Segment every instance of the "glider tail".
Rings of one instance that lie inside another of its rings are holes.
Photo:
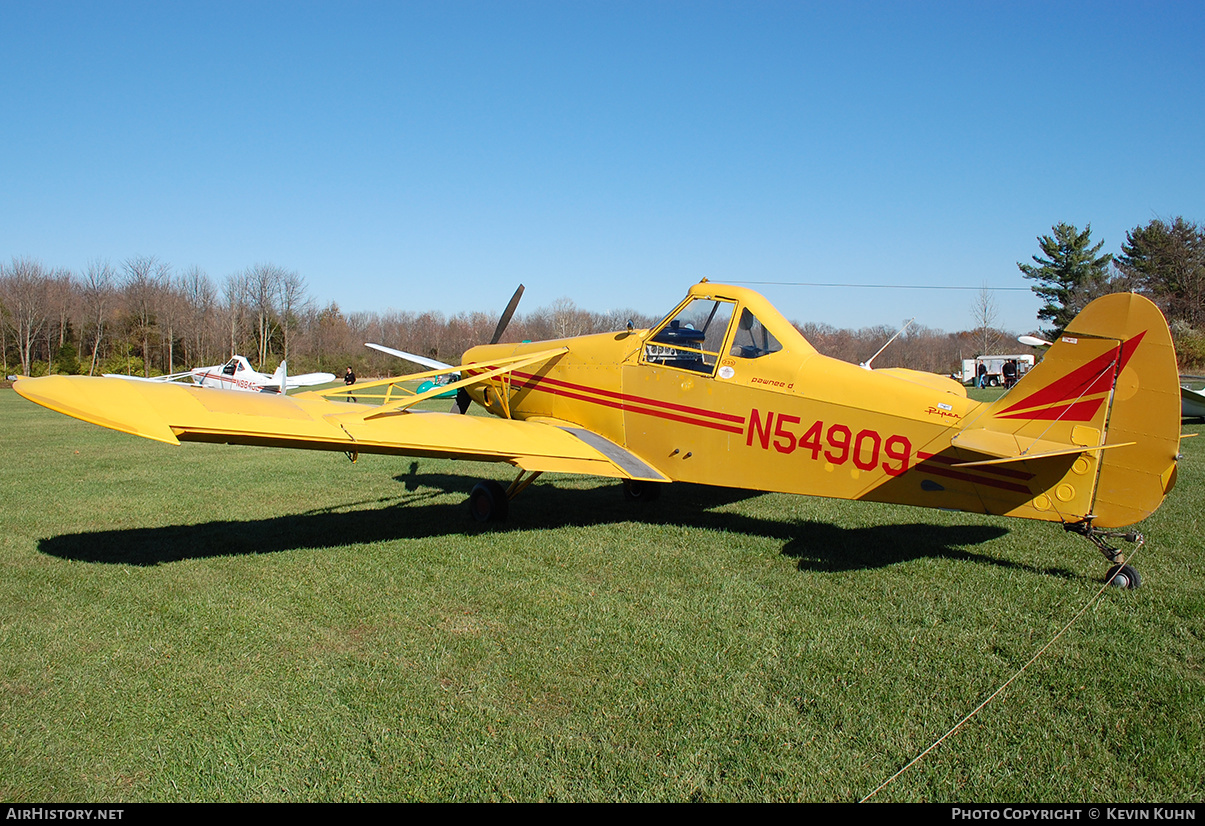
[[[285,393],[287,389],[287,371],[286,362],[282,361],[275,372],[272,378],[271,383],[264,388],[265,392]]]
[[[1065,494],[1069,506],[1075,490],[1093,491],[1080,518],[1099,528],[1123,527],[1139,521],[1155,511],[1175,484],[1180,432],[1180,397],[1176,357],[1166,319],[1151,301],[1136,294],[1114,294],[1093,301],[1071,322],[1043,359],[1015,388],[992,405],[980,426],[997,437],[1007,434],[1015,439],[1021,453],[1039,445],[1029,456],[1071,454],[1082,448],[1069,476],[1049,491],[1047,500],[1055,510]],[[1067,508],[1068,516],[1079,508]]]

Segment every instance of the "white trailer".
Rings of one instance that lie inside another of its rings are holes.
[[[986,386],[1001,386],[1005,385],[1004,368],[1005,362],[1014,361],[1017,368],[1014,380],[1018,380],[1028,372],[1035,365],[1035,356],[1028,354],[1003,354],[1001,355],[986,355],[963,360],[962,375],[963,383],[967,385],[979,385],[980,365],[984,367],[982,383]]]

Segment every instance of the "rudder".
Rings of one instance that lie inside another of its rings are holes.
[[[1106,335],[1120,339],[1121,347],[1106,424],[1105,445],[1135,444],[1102,452],[1093,510],[1095,527],[1114,528],[1134,524],[1154,512],[1175,484],[1180,432],[1180,396],[1176,356],[1168,325],[1160,310],[1148,299],[1133,293],[1107,296],[1090,304],[1068,327],[1062,337]]]

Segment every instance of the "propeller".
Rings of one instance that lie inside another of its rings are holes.
[[[524,291],[524,285],[520,284],[510,300],[502,315],[491,339],[490,344],[497,344],[500,340],[516,309]]]
[[[517,307],[524,291],[524,285],[520,284],[510,300],[501,317],[490,341],[491,345],[499,342]],[[450,412],[465,414],[470,406],[472,399],[464,388],[460,388]]]

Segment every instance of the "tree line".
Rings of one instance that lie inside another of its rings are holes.
[[[117,264],[91,262],[80,272],[48,267],[28,257],[0,263],[0,357],[5,375],[82,374],[120,373],[144,376],[161,375],[222,362],[240,353],[258,369],[270,372],[284,359],[294,372],[339,371],[346,365],[365,375],[392,375],[417,369],[404,362],[363,347],[369,340],[455,364],[467,348],[488,340],[498,320],[483,311],[450,315],[423,311],[344,312],[336,303],[317,303],[300,273],[272,264],[258,264],[216,281],[195,266],[178,271],[154,256],[136,256]],[[657,320],[634,312],[591,313],[577,308],[569,299],[560,299],[533,312],[516,316],[507,329],[507,340],[557,338],[623,328],[629,318],[644,326]]]
[[[419,368],[362,346],[370,341],[455,364],[468,348],[489,340],[498,319],[483,311],[446,315],[436,312],[390,310],[344,313],[336,303],[318,304],[299,273],[271,264],[259,264],[229,276],[219,284],[195,267],[177,272],[156,257],[133,257],[116,266],[101,262],[89,264],[81,273],[48,268],[36,261],[20,257],[0,266],[0,310],[4,323],[0,352],[5,374],[42,375],[46,373],[160,375],[223,362],[236,353],[246,356],[256,368],[270,373],[281,360],[288,360],[291,372],[338,371],[349,365],[358,375],[385,376],[413,372]],[[634,310],[594,312],[577,307],[569,298],[562,298],[530,312],[516,314],[506,329],[505,341],[540,340],[622,330],[630,319],[638,327],[650,327],[660,319]],[[874,362],[878,367],[903,366],[936,372],[952,371],[982,343],[983,331],[954,333],[912,326]],[[826,323],[794,323],[821,352],[855,363],[869,359],[898,330],[885,326],[841,330]],[[990,341],[1005,342],[1010,335],[991,329]]]
[[[274,264],[257,264],[217,281],[195,266],[178,270],[154,256],[134,256],[118,264],[91,262],[80,272],[48,267],[27,257],[0,264],[0,358],[5,374],[40,375],[46,373],[160,375],[223,362],[236,353],[247,357],[258,369],[270,372],[284,359],[294,372],[353,370],[362,376],[396,375],[418,369],[363,346],[368,340],[455,364],[469,347],[489,340],[498,318],[481,311],[450,315],[422,311],[344,312],[335,302],[317,302],[300,273]],[[1102,254],[1103,242],[1092,244],[1091,230],[1060,223],[1038,240],[1041,253],[1019,268],[1045,303],[1037,318],[1051,325],[1046,336],[1056,335],[1090,299],[1109,292],[1134,290],[1153,297],[1170,320],[1183,368],[1205,365],[1205,230],[1181,218],[1153,221],[1128,233],[1120,255]],[[940,373],[957,371],[963,359],[986,353],[1025,351],[1010,332],[999,329],[991,290],[986,285],[970,310],[971,328],[956,333],[911,326],[874,362],[876,367],[900,366]],[[563,298],[512,319],[504,340],[541,340],[623,329],[629,319],[638,327],[652,326],[659,319],[631,310],[592,313]],[[794,323],[821,353],[855,363],[868,360],[897,330],[884,326],[845,330],[818,322]]]

